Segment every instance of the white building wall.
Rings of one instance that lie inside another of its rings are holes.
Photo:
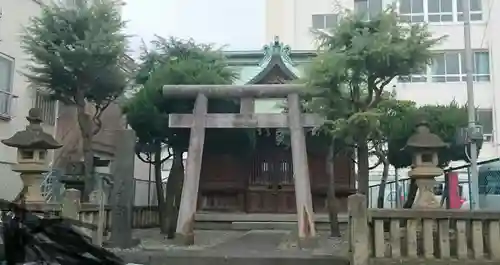
[[[157,195],[155,183],[155,172],[154,165],[148,164],[150,163],[145,163],[140,159],[136,157],[135,162],[134,172],[135,182],[135,205],[157,205]],[[164,193],[166,190],[166,185],[170,172],[173,161],[171,157],[162,164],[162,177],[164,185]],[[183,161],[187,160],[187,151],[183,155]],[[165,151],[163,153],[163,157],[167,157],[169,152]],[[149,201],[148,198],[148,193],[149,195]]]
[[[0,56],[13,62],[14,67],[11,72],[12,81],[10,88],[10,93],[13,99],[11,101],[10,115],[4,115],[0,121],[0,139],[5,139],[10,137],[16,132],[24,129],[27,124],[26,117],[30,108],[33,106],[34,98],[34,92],[28,85],[26,78],[19,73],[19,71],[26,71],[27,57],[21,48],[20,39],[20,35],[22,31],[22,27],[27,24],[31,16],[37,16],[40,11],[40,6],[38,2],[34,0],[6,0],[0,2]],[[22,184],[17,173],[11,172],[10,165],[16,162],[16,150],[0,143],[0,176],[2,180],[0,187],[0,198],[6,199],[10,199],[16,196],[21,189]],[[7,69],[1,69],[0,78],[5,78]],[[53,127],[47,125],[46,132],[53,133]],[[4,91],[8,88],[0,87],[0,91]],[[0,93],[0,96],[5,95],[5,93]]]
[[[482,0],[482,7],[483,21],[472,21],[472,49],[489,51],[490,59],[490,82],[475,82],[474,87],[475,103],[476,107],[493,109],[493,141],[484,143],[479,159],[483,160],[499,156],[499,146],[500,132],[497,128],[497,124],[500,117],[500,108],[496,108],[500,95],[500,90],[494,88],[500,84],[500,33],[500,17],[493,14],[500,14],[500,0]],[[341,9],[353,9],[355,0],[317,0],[313,1],[305,0],[291,0],[285,1],[267,0],[266,11],[266,38],[270,40],[275,36],[279,36],[282,41],[291,46],[292,50],[308,50],[315,49],[314,36],[311,32],[312,22],[312,15],[319,14],[335,14]],[[447,104],[454,100],[461,105],[467,103],[466,82],[446,83],[427,82],[423,83],[401,83],[396,81],[387,88],[395,88],[398,98],[412,100],[420,104]],[[464,50],[464,41],[463,22],[446,22],[444,23],[429,23],[429,29],[436,37],[447,36],[434,50]],[[383,0],[386,6],[392,4],[393,0]]]

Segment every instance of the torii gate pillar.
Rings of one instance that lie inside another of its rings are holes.
[[[194,226],[204,141],[206,128],[289,128],[291,133],[291,142],[298,225],[298,234],[299,246],[308,245],[316,235],[306,148],[304,127],[313,127],[322,125],[323,121],[315,114],[301,114],[300,109],[299,95],[305,93],[305,87],[301,85],[245,85],[241,86],[229,85],[176,85],[172,86],[165,86],[163,90],[164,95],[170,97],[181,97],[196,98],[193,114],[169,114],[169,126],[173,128],[191,128],[186,170],[177,225],[176,237],[178,242],[185,245],[194,244]],[[253,104],[254,98],[284,98],[287,97],[289,113],[285,114],[253,114]],[[242,99],[240,114],[207,114],[208,98],[238,98]]]

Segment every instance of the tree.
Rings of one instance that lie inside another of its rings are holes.
[[[444,142],[449,143],[450,147],[439,152],[439,166],[443,168],[447,167],[451,161],[469,161],[467,154],[470,150],[468,146],[462,143],[457,143],[456,139],[457,129],[468,126],[468,118],[466,106],[460,106],[454,101],[446,105],[428,105],[417,108],[399,121],[395,121],[391,124],[398,124],[399,127],[387,128],[388,140],[388,150],[387,157],[391,164],[396,168],[410,167],[412,160],[411,154],[406,151],[403,148],[407,140],[413,133],[417,122],[424,120],[428,122],[430,130],[442,138]],[[408,198],[403,208],[411,208],[417,192],[416,182],[412,179],[408,194]],[[483,144],[480,141],[477,146],[478,154]]]
[[[424,120],[428,122],[432,132],[437,134],[446,142],[450,144],[450,148],[441,150],[439,167],[446,167],[451,161],[468,160],[465,151],[465,145],[456,143],[455,139],[458,128],[467,126],[468,119],[466,106],[459,106],[455,101],[447,105],[426,105],[418,107],[415,102],[395,99],[394,94],[389,98],[383,99],[377,107],[379,114],[380,125],[378,129],[378,138],[372,138],[372,143],[374,147],[372,154],[376,156],[379,161],[376,165],[383,165],[383,169],[377,202],[377,208],[384,208],[385,188],[385,184],[387,180],[389,166],[391,165],[397,168],[403,168],[411,166],[412,160],[411,154],[404,150],[407,141],[415,132],[415,128],[418,122]],[[406,204],[407,208],[411,206],[415,197],[417,189],[416,182],[412,180],[410,189],[409,198]],[[481,146],[479,145],[478,152]]]
[[[320,44],[320,51],[318,57],[314,60],[312,69],[307,79],[311,87],[321,88],[318,96],[328,103],[333,101],[342,102],[345,107],[341,116],[327,114],[338,110],[330,109],[333,104],[325,104],[322,111],[326,121],[324,128],[332,130],[333,135],[340,135],[357,149],[358,179],[359,192],[368,195],[370,142],[378,136],[374,133],[380,125],[377,107],[383,99],[383,92],[387,85],[397,76],[405,76],[423,70],[430,62],[432,55],[430,48],[441,39],[433,39],[425,25],[414,24],[410,25],[400,21],[395,13],[390,9],[367,21],[358,16],[348,13],[331,32],[318,33],[318,40]]]
[[[380,125],[374,133],[372,137],[372,149],[370,153],[378,159],[378,162],[369,169],[374,169],[375,167],[382,166],[382,175],[377,198],[377,208],[384,208],[385,190],[386,184],[389,174],[390,162],[388,158],[388,142],[396,137],[400,136],[402,132],[408,132],[414,128],[409,129],[407,128],[416,117],[415,112],[417,109],[415,102],[403,100],[397,100],[395,97],[395,92],[382,100],[377,107],[377,111],[379,114],[379,119]]]
[[[124,25],[116,2],[109,0],[93,0],[91,1],[78,1],[74,4],[55,4],[42,6],[42,14],[38,17],[33,17],[26,28],[22,37],[22,43],[24,51],[31,57],[32,63],[28,67],[29,72],[23,73],[34,87],[44,90],[55,100],[74,106],[77,111],[77,118],[82,138],[82,145],[85,167],[85,176],[86,182],[84,195],[86,199],[92,190],[93,159],[92,138],[100,131],[102,124],[100,119],[102,114],[109,104],[122,94],[127,82],[125,74],[120,67],[120,61],[125,54],[126,44],[126,37],[123,33]],[[88,105],[94,108],[93,114],[88,114]]]
[[[152,48],[144,53],[141,66],[135,81],[142,87],[125,105],[123,109],[129,124],[137,133],[139,143],[155,145],[156,154],[157,158],[153,160],[155,167],[155,174],[160,210],[166,212],[159,217],[165,218],[166,222],[162,232],[167,233],[169,238],[173,238],[175,233],[184,173],[182,158],[183,153],[187,151],[189,138],[189,129],[168,128],[168,113],[192,113],[195,99],[178,99],[164,98],[161,93],[163,85],[190,84],[231,84],[236,77],[235,73],[228,65],[221,51],[210,45],[200,44],[190,40],[184,41],[173,38],[167,39],[158,37],[152,44]],[[162,198],[161,164],[163,160],[159,154],[161,150],[161,143],[165,144],[164,149],[172,149],[173,163],[167,183],[166,199]],[[234,112],[239,111],[238,103],[230,100],[209,100],[209,112]],[[215,139],[215,135],[227,142],[228,135],[235,132],[212,133],[214,131],[207,131],[206,139]],[[212,144],[219,149],[224,149],[224,145]],[[161,200],[165,200],[165,209],[161,205]],[[207,140],[206,148],[212,142]]]
[[[167,148],[164,143],[168,137],[164,129],[168,127],[168,114],[161,112],[158,108],[162,103],[162,99],[160,91],[154,87],[146,86],[136,93],[131,100],[127,101],[123,108],[127,121],[136,132],[138,140],[136,144],[136,154],[139,159],[145,163],[151,163],[154,167],[155,187],[157,196],[160,222],[160,229],[161,233],[168,233],[168,226],[166,213],[167,209],[164,193],[162,173],[162,164],[171,157],[170,155],[166,157],[162,157],[162,152]]]

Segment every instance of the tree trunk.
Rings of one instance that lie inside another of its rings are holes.
[[[359,140],[357,149],[358,167],[358,193],[365,195],[368,203],[369,193],[369,152],[368,145],[366,140]]]
[[[175,237],[175,234],[177,222],[177,211],[176,207],[177,201],[181,199],[177,199],[177,193],[181,193],[183,191],[179,191],[179,186],[182,181],[183,183],[183,172],[179,171],[181,170],[183,171],[182,158],[182,152],[174,150],[173,153],[173,159],[167,183],[167,195],[166,193],[167,201],[167,215],[168,229],[167,238],[171,239]]]
[[[90,115],[86,113],[84,99],[83,100],[83,105],[81,101],[77,106],[77,118],[81,133],[82,139],[82,149],[84,161],[84,178],[85,184],[82,199],[88,202],[90,193],[93,191],[94,186],[93,171],[94,153],[92,147],[93,134],[92,129],[92,121]]]
[[[336,197],[335,192],[335,180],[334,167],[335,149],[334,140],[330,145],[327,157],[326,166],[327,166],[326,171],[328,175],[329,179],[327,198],[327,203],[329,216],[330,226],[330,233],[331,237],[341,237],[340,232],[338,218],[338,214]]]
[[[179,213],[182,194],[183,184],[184,184],[185,170],[183,160],[183,154],[182,152],[177,155],[179,156],[175,158],[176,160],[176,169],[178,166],[178,172],[176,173],[178,177],[177,180],[174,201],[174,219],[175,221],[171,229],[175,232],[177,227],[177,221]]]
[[[155,187],[156,189],[159,214],[160,224],[160,233],[165,235],[168,231],[167,214],[167,205],[165,200],[163,184],[162,177],[162,161],[161,146],[159,143],[155,150],[153,163],[154,167]]]
[[[383,171],[381,181],[379,188],[378,195],[377,204],[377,208],[383,208],[384,206],[385,192],[386,186],[389,170],[389,163],[386,157],[379,157],[379,159],[382,159],[383,163]],[[396,196],[398,196],[398,194],[396,191]]]
[[[403,208],[408,208],[406,209],[412,208],[412,206],[416,198],[417,190],[418,192],[418,187],[416,183],[416,180],[412,178],[410,184],[408,195],[408,197],[406,201],[403,206]]]

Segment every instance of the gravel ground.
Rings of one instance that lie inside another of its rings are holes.
[[[200,250],[215,246],[221,243],[243,236],[246,232],[238,231],[210,230],[201,230],[195,231],[195,244],[191,246],[180,246],[175,244],[173,240],[167,238],[159,233],[159,229],[143,229],[139,230],[134,230],[134,237],[140,239],[141,243],[139,247],[149,250],[169,249],[192,250]]]
[[[231,231],[213,230],[199,230],[195,231],[195,244],[191,246],[181,246],[175,245],[173,241],[167,239],[159,233],[159,229],[142,229],[134,231],[134,237],[141,240],[141,244],[135,248],[129,249],[111,249],[112,251],[117,252],[164,252],[169,255],[209,255],[238,256],[251,256],[257,254],[261,256],[301,255],[324,255],[345,256],[347,249],[347,243],[344,230],[342,238],[330,238],[327,232],[323,231],[318,232],[317,240],[314,248],[307,250],[303,250],[298,247],[296,238],[290,231],[274,230]]]

